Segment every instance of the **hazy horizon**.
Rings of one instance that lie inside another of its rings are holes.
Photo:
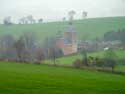
[[[123,0],[88,0],[0,0],[0,22],[2,22],[3,18],[7,16],[12,16],[13,20],[13,21],[17,21],[20,18],[29,15],[33,15],[35,19],[43,18],[45,22],[46,21],[58,21],[62,20],[63,17],[67,17],[67,12],[71,10],[77,11],[76,12],[77,14],[75,16],[76,19],[80,19],[82,15],[82,11],[86,11],[88,12],[88,16],[89,18],[102,17],[119,16],[125,16],[125,1]]]

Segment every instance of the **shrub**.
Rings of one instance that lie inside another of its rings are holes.
[[[76,68],[80,68],[82,65],[81,61],[82,60],[78,59],[77,60],[73,62],[73,66]]]
[[[96,57],[95,60],[95,66],[100,67],[104,67],[105,63],[104,59],[103,59]]]

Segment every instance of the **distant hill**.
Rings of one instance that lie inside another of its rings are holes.
[[[77,31],[78,37],[80,39],[95,39],[97,37],[101,37],[103,36],[105,32],[110,32],[108,31],[116,30],[121,28],[125,28],[125,17],[107,17],[103,18],[93,18],[82,20],[76,20],[73,22],[75,27]],[[4,25],[0,25],[0,36],[4,34],[12,34],[16,36],[22,34],[22,32],[35,32],[38,38],[40,38],[42,40],[46,38],[47,37],[53,36],[57,34],[56,33],[60,31],[61,32],[67,31],[66,30],[68,26],[68,22],[48,22],[50,23],[34,24],[17,25],[6,26]]]

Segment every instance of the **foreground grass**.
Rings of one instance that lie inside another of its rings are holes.
[[[64,68],[50,67],[43,65],[23,64],[19,64],[11,62],[9,63],[4,62],[0,62],[0,94],[124,94],[125,92],[125,88],[124,90],[125,84],[125,76],[109,74],[96,72],[82,70],[70,69]]]

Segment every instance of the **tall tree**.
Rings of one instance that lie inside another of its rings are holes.
[[[88,66],[88,61],[87,50],[86,49],[82,49],[81,51],[82,57],[83,55],[82,61],[83,65]]]
[[[13,36],[9,34],[5,35],[3,35],[0,39],[0,52],[1,56],[0,54],[1,58],[1,59],[8,60],[12,60],[16,58],[15,51],[15,50],[13,46],[15,42],[15,40]]]
[[[38,23],[43,23],[43,19],[41,17],[38,21]]]
[[[7,16],[9,17],[5,17],[3,21],[4,24],[7,25],[11,25],[12,24],[11,17],[12,16]]]
[[[66,17],[64,17],[62,19],[64,23],[66,21]]]
[[[46,49],[47,57],[52,60],[54,65],[56,65],[56,58],[61,56],[62,55],[62,51],[61,53],[60,48],[59,50],[56,46],[56,38],[52,37],[53,38],[48,38],[45,40],[44,47]]]
[[[85,11],[83,11],[82,14],[82,18],[85,19],[87,18],[88,13]]]
[[[19,24],[28,24],[28,20],[27,17],[23,17],[19,19]]]
[[[39,47],[37,47],[35,51],[35,62],[36,64],[40,64],[45,58],[45,52],[43,48]]]
[[[114,49],[109,48],[111,49],[109,49],[105,51],[105,56],[104,54],[105,58],[105,66],[110,67],[112,68],[112,72],[113,72],[116,65],[116,55],[114,51],[112,50]]]
[[[23,40],[23,37],[19,37],[21,38],[15,42],[14,47],[16,48],[17,56],[17,61],[24,62],[24,58],[23,57],[25,49],[25,44]]]
[[[72,10],[68,12],[69,20],[69,24],[73,24],[74,16],[76,13],[74,10]]]
[[[15,46],[19,60],[21,61],[32,62],[34,59],[34,53],[36,46],[36,42],[34,37],[35,35],[31,33],[26,32],[26,33],[23,34],[20,38],[15,44]]]
[[[29,24],[34,24],[35,22],[35,20],[32,15],[28,15],[26,18],[27,19]]]
[[[122,43],[122,44],[125,48],[125,29],[121,29],[118,33],[117,35],[119,35],[119,39]]]

